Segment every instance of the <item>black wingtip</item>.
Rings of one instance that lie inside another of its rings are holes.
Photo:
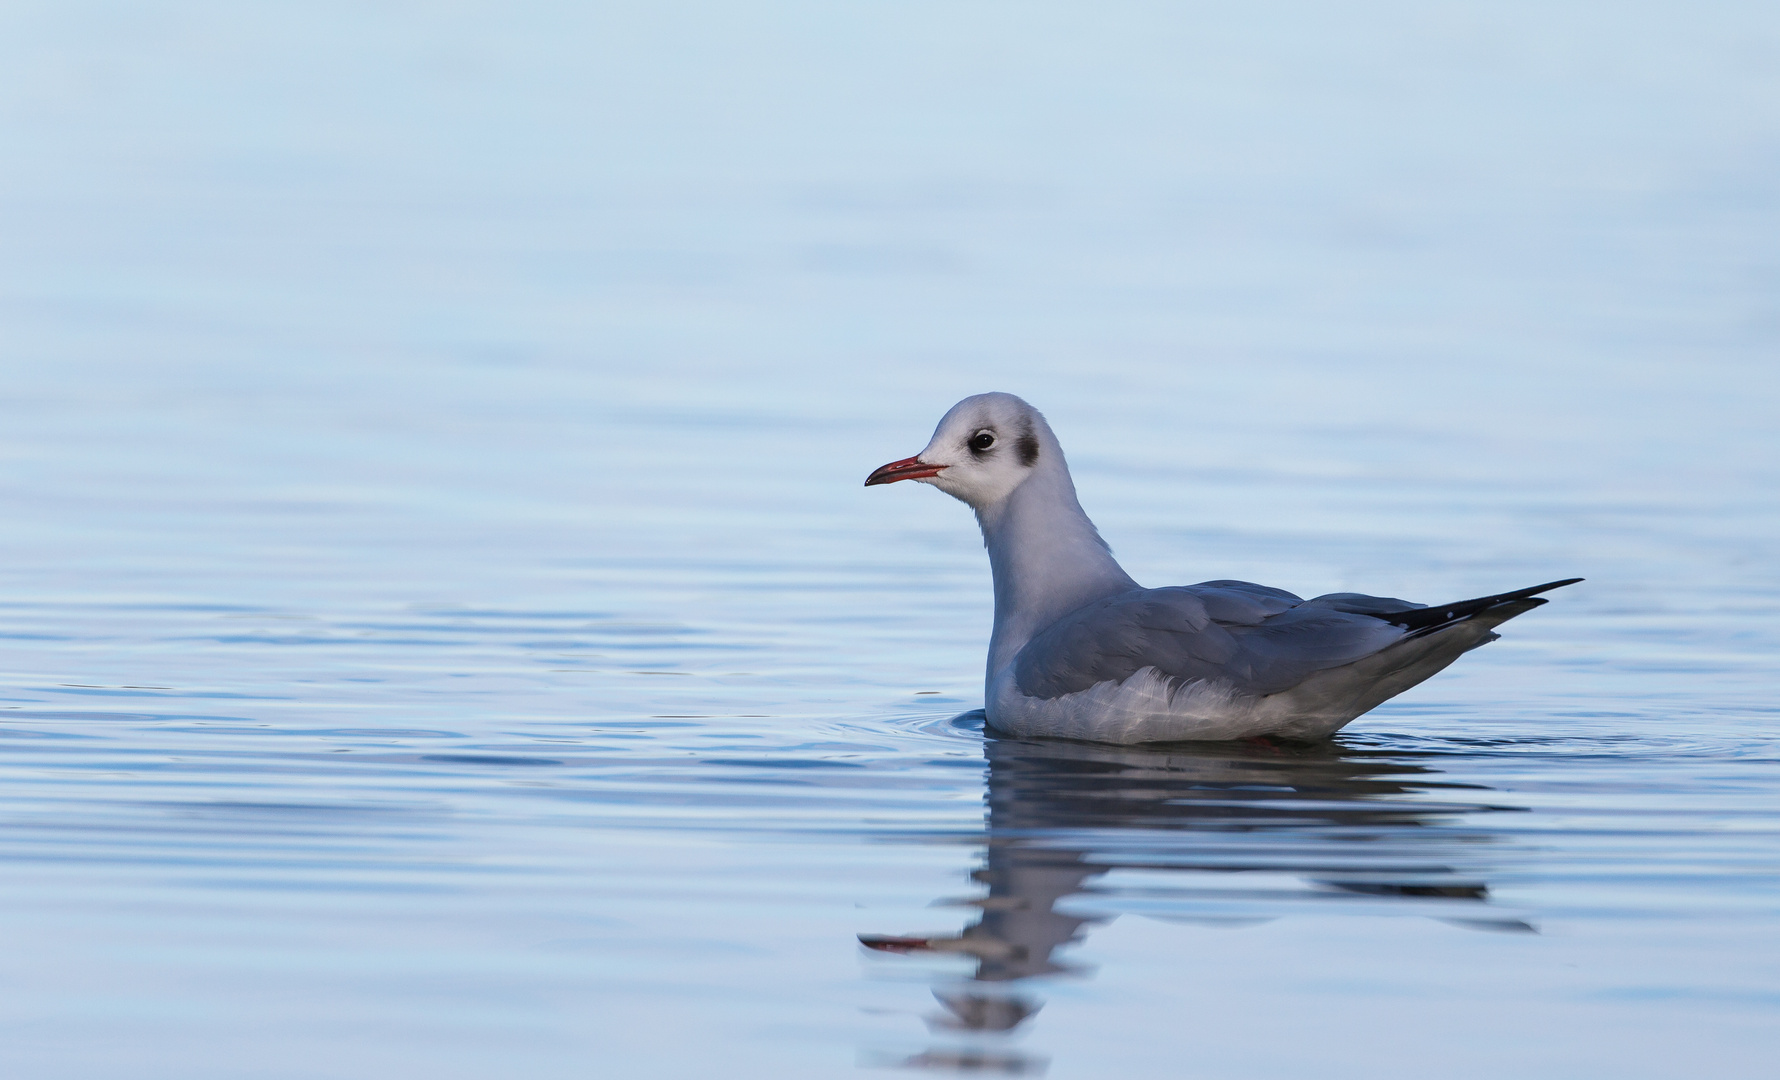
[[[1523,602],[1529,604],[1523,611],[1548,602],[1544,599],[1535,599],[1537,594],[1580,582],[1584,578],[1570,578],[1499,594],[1453,603],[1373,616],[1395,625],[1403,626],[1413,634],[1426,633],[1473,616],[1504,604]]]

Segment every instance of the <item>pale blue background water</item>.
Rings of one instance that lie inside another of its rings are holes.
[[[1074,1077],[1769,1076],[1780,1041],[1779,573],[1780,13],[1760,4],[906,4],[8,4],[0,9],[0,1009],[9,1076],[221,1078],[575,1076],[826,1077],[894,1066]],[[1019,392],[1048,413],[1070,453],[1087,508],[1144,583],[1243,577],[1310,593],[1353,588],[1438,602],[1578,573],[1589,577],[1449,672],[1354,724],[1327,750],[1127,752],[986,742],[975,723],[989,584],[969,514],[932,490],[859,488],[870,467],[915,451],[953,400],[988,388]],[[954,935],[970,924],[988,960],[864,952],[856,934]]]

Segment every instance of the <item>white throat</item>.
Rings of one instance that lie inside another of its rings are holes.
[[[995,604],[994,625],[987,665],[987,683],[993,684],[995,677],[1034,636],[1061,617],[1097,599],[1140,587],[1120,566],[1081,507],[1059,445],[1047,430],[1041,433],[1041,456],[1031,475],[1003,500],[976,510],[991,563]]]

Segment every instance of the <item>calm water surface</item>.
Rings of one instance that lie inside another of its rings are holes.
[[[0,915],[0,1018],[10,1075],[35,1078],[824,1077],[891,1069],[1064,1077],[1768,1077],[1780,1042],[1779,447],[1780,19],[1765,5],[1268,6],[1228,13],[1146,5],[346,6],[15,5],[0,40]],[[918,449],[952,400],[988,388],[1022,393],[1051,416],[1101,530],[1146,585],[1245,577],[1311,594],[1352,588],[1437,602],[1577,574],[1588,578],[1449,671],[1315,747],[1111,747],[989,739],[977,711],[990,607],[987,567],[966,510],[917,486],[862,490],[869,468]]]

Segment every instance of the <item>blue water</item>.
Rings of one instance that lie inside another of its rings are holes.
[[[0,1002],[8,1075],[37,1078],[824,1077],[895,1068],[1059,1077],[1767,1077],[1780,1044],[1780,371],[1780,15],[1765,5],[1185,5],[909,4],[631,5],[15,4],[0,14]],[[954,399],[994,388],[1045,409],[1071,457],[1085,506],[1142,583],[1250,578],[1306,594],[1353,589],[1439,602],[1577,574],[1589,579],[1322,747],[1101,748],[985,738],[979,713],[989,574],[968,512],[930,489],[860,487],[871,467],[916,451]]]

